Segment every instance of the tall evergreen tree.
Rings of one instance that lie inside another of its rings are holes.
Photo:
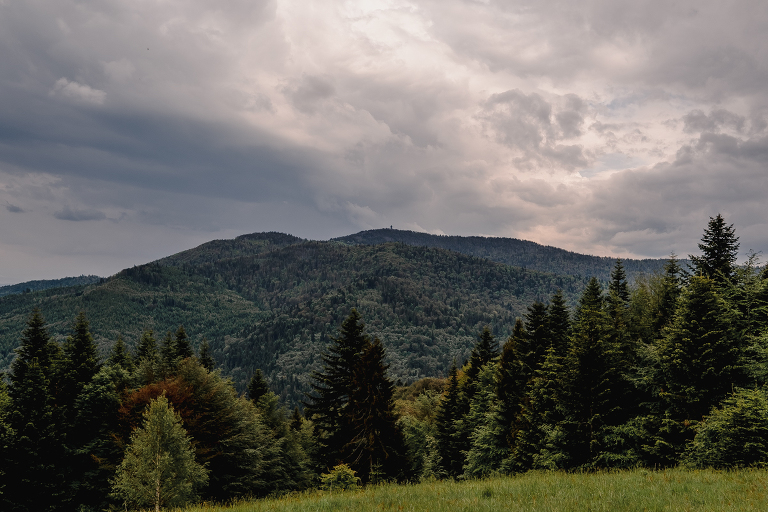
[[[125,344],[122,338],[119,335],[117,340],[114,344],[107,362],[108,365],[119,365],[129,373],[133,373],[135,370],[135,364],[132,357]]]
[[[178,360],[182,360],[186,358],[191,357],[194,355],[188,336],[183,326],[180,325],[175,334],[175,343],[176,357]]]
[[[12,409],[10,424],[14,434],[9,455],[7,474],[13,475],[14,484],[6,489],[4,510],[19,511],[50,511],[59,510],[63,501],[68,501],[65,484],[65,470],[62,466],[65,453],[63,449],[60,428],[56,421],[53,398],[50,392],[50,385],[43,370],[36,357],[24,363],[24,381],[15,382],[11,389]]]
[[[689,255],[696,275],[707,277],[720,284],[730,279],[733,275],[739,248],[739,243],[732,224],[728,226],[719,212],[715,218],[710,217],[709,223],[702,237],[702,242],[698,246],[703,254],[699,256]]]
[[[728,313],[728,306],[716,291],[717,286],[713,279],[693,275],[682,293],[678,310],[672,323],[659,347],[663,387],[662,397],[666,407],[666,415],[673,421],[687,428],[679,432],[682,437],[670,434],[670,448],[673,452],[672,457],[678,457],[683,449],[682,444],[692,438],[694,426],[736,386],[743,385],[745,376],[741,361],[740,349],[734,338]]]
[[[54,392],[57,386],[52,383],[61,355],[59,346],[50,337],[39,309],[35,309],[27,322],[27,328],[23,331],[20,345],[16,350],[17,356],[11,366],[12,372],[10,376],[11,385],[9,391],[11,412],[9,422],[13,436],[7,456],[7,474],[13,475],[17,483],[7,488],[4,497],[8,510],[54,510],[66,497],[64,492],[65,464],[61,429],[55,407]]]
[[[250,381],[247,389],[248,391],[248,396],[254,403],[258,403],[262,396],[263,396],[270,392],[270,388],[269,385],[260,369],[256,369]]]
[[[658,290],[656,292],[657,297],[651,312],[652,318],[652,326],[655,337],[657,338],[661,336],[662,330],[670,324],[677,308],[677,302],[680,295],[682,282],[681,277],[681,269],[675,254],[673,252],[664,267],[664,271],[660,281]]]
[[[63,356],[60,361],[58,376],[61,388],[60,395],[57,400],[57,404],[67,425],[71,424],[76,413],[73,408],[74,402],[86,384],[88,384],[100,368],[96,347],[89,329],[89,323],[83,310],[77,316],[72,327],[72,334],[68,336],[62,347]]]
[[[438,451],[444,473],[453,477],[459,476],[463,470],[463,456],[460,451],[460,433],[457,427],[457,423],[461,416],[460,393],[458,375],[458,370],[454,361],[450,370],[448,388],[439,408],[435,422],[437,434]]]
[[[209,341],[204,337],[201,342],[199,349],[198,359],[199,359],[201,365],[209,371],[209,372],[214,370],[216,365],[215,361],[210,351]]]
[[[350,423],[349,401],[354,389],[354,372],[359,364],[363,352],[370,342],[360,315],[355,308],[342,324],[337,337],[332,339],[332,344],[322,356],[325,369],[321,372],[313,372],[312,394],[308,395],[309,402],[306,406],[306,414],[314,423],[318,436],[320,464],[323,468],[330,468],[343,461],[343,449],[351,440],[354,435]]]
[[[562,355],[567,349],[571,326],[570,315],[563,294],[562,290],[557,290],[557,292],[552,296],[548,310],[548,320],[551,345],[556,353]]]
[[[154,382],[160,378],[162,368],[160,356],[153,330],[149,329],[145,329],[139,341],[136,354],[137,366],[141,381],[145,384],[149,384]]]
[[[403,473],[406,466],[405,445],[402,432],[397,424],[393,400],[394,385],[386,374],[387,367],[384,363],[384,350],[380,341],[376,338],[365,347],[353,376],[353,391],[350,397],[349,408],[351,415],[351,428],[354,433],[352,438],[343,449],[345,453],[345,459],[356,472],[364,483],[395,478],[401,479],[408,475]]]

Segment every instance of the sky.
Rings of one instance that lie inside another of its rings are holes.
[[[438,234],[516,237],[588,254],[622,257],[660,257],[693,254],[710,217],[721,213],[740,238],[742,255],[768,248],[768,1],[542,0],[529,1],[459,0],[262,1],[258,0],[0,0],[0,284],[85,274],[107,275],[210,241],[254,232],[277,231],[317,240],[388,226]]]

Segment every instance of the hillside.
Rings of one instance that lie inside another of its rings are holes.
[[[583,277],[596,277],[602,281],[608,281],[616,258],[594,256],[577,253],[554,247],[541,245],[534,242],[511,238],[468,236],[470,237],[437,235],[411,231],[391,229],[374,229],[338,238],[332,240],[353,245],[373,245],[391,242],[398,242],[413,246],[441,248],[513,266],[517,266],[539,271]],[[629,280],[633,279],[639,274],[650,274],[662,268],[666,260],[662,259],[622,259]],[[688,260],[682,260],[680,264],[685,264]]]
[[[8,367],[25,321],[33,307],[40,307],[49,324],[51,333],[62,339],[79,309],[87,311],[92,331],[103,354],[120,335],[133,347],[144,328],[153,328],[159,337],[183,324],[196,344],[206,336],[218,362],[241,390],[256,367],[262,369],[285,399],[294,403],[308,387],[308,372],[319,365],[319,354],[351,307],[359,308],[371,334],[380,337],[386,346],[393,377],[408,383],[424,376],[444,376],[454,357],[460,364],[467,356],[477,334],[487,324],[501,340],[507,337],[514,322],[533,300],[546,300],[560,287],[571,301],[582,289],[587,279],[513,267],[443,249],[391,243],[376,245],[349,245],[336,242],[313,242],[271,232],[211,242],[153,263],[127,269],[103,282],[0,298],[0,366]]]
[[[83,275],[78,277],[69,277],[52,280],[35,280],[12,285],[0,286],[0,297],[8,295],[26,293],[54,288],[61,288],[82,285],[86,285],[95,283],[102,279],[98,276],[90,275],[87,276]]]

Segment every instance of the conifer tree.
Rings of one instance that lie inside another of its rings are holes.
[[[738,237],[736,237],[733,225],[727,225],[719,212],[715,218],[710,217],[708,225],[698,247],[704,253],[700,256],[689,255],[695,274],[701,276],[710,278],[719,285],[730,279],[733,274],[739,247]]]
[[[3,504],[6,485],[8,480],[7,473],[8,466],[10,461],[9,456],[13,440],[13,431],[10,424],[10,417],[12,404],[3,375],[0,375],[0,504]]]
[[[256,369],[250,381],[247,389],[248,391],[248,397],[257,405],[260,399],[260,398],[270,392],[269,384],[267,382],[260,369]]]
[[[656,294],[657,298],[651,313],[652,317],[652,328],[656,338],[660,337],[663,329],[669,325],[673,318],[677,307],[677,301],[680,295],[681,289],[681,269],[675,254],[673,252],[664,267],[664,272],[661,279],[659,289]]]
[[[405,477],[404,470],[406,466],[405,445],[402,432],[398,426],[394,408],[393,397],[394,385],[386,374],[387,367],[384,363],[384,348],[376,337],[372,343],[367,343],[353,376],[353,391],[350,397],[349,408],[351,416],[351,428],[354,433],[352,438],[343,449],[345,458],[364,483]]]
[[[548,310],[548,315],[549,333],[552,347],[557,354],[563,355],[567,349],[571,326],[569,312],[563,294],[562,290],[557,290],[557,292],[552,296]]]
[[[160,378],[161,374],[161,362],[156,340],[154,337],[154,332],[150,329],[145,329],[138,343],[136,357],[138,370],[141,380],[145,384],[149,384],[154,382]]]
[[[145,413],[143,425],[135,430],[131,437],[124,460],[117,469],[113,485],[114,494],[130,505],[143,508],[153,507],[155,512],[159,512],[161,507],[181,507],[196,499],[198,490],[208,481],[208,471],[196,461],[189,436],[184,429],[180,417],[173,410],[165,396],[161,396],[150,403]]]
[[[455,478],[463,472],[463,456],[460,452],[459,433],[456,422],[460,419],[461,414],[460,393],[457,367],[454,359],[449,375],[448,389],[440,405],[435,422],[437,434],[438,451],[444,473]]]
[[[605,425],[616,425],[620,405],[615,387],[619,378],[612,359],[607,338],[608,322],[602,307],[603,297],[597,280],[593,277],[582,295],[572,333],[570,346],[564,361],[562,405],[565,412],[564,419],[561,424],[568,437],[569,458],[574,467],[593,467],[602,453],[604,429]]]
[[[14,484],[6,489],[5,497],[7,510],[29,511],[33,510],[48,511],[58,510],[65,498],[65,468],[61,467],[65,454],[62,445],[62,436],[54,414],[54,401],[50,391],[50,385],[36,357],[24,362],[24,380],[15,382],[11,389],[12,411],[10,418],[10,425],[14,434],[10,449],[7,475],[13,475]]]
[[[306,405],[307,415],[314,423],[318,437],[320,465],[328,470],[343,460],[343,447],[347,445],[354,435],[350,425],[349,401],[354,389],[353,381],[355,369],[359,364],[363,352],[370,341],[360,316],[355,308],[342,324],[337,337],[332,339],[332,344],[322,356],[324,367],[323,372],[313,372],[312,394],[308,396],[309,401]]]
[[[526,394],[528,381],[531,376],[518,347],[523,346],[523,351],[529,353],[524,349],[528,345],[528,334],[522,321],[517,318],[512,334],[502,348],[496,379],[496,396],[498,403],[495,418],[498,424],[495,431],[503,434],[503,444],[514,452],[521,427],[522,412],[527,398]],[[512,471],[508,464],[508,473]]]
[[[525,367],[525,370],[531,378],[533,373],[542,363],[547,349],[551,343],[551,335],[548,314],[548,306],[536,300],[529,308],[525,316],[525,331],[527,335],[524,339],[525,345],[517,345],[520,352],[520,357]]]
[[[497,357],[499,353],[498,343],[495,340],[489,328],[485,327],[479,335],[469,359],[469,366],[466,371],[466,378],[468,398],[473,394],[473,385],[476,380],[481,368],[486,364]]]
[[[189,357],[192,357],[194,354],[192,350],[188,336],[183,326],[180,325],[175,334],[175,343],[176,357],[179,361]]]
[[[133,359],[122,338],[119,335],[117,340],[113,346],[110,356],[107,361],[107,365],[119,365],[129,373],[133,373],[135,370],[135,365]]]
[[[741,363],[739,347],[733,336],[727,305],[717,292],[715,281],[706,277],[692,276],[682,293],[677,313],[659,348],[666,413],[672,421],[692,427],[698,422],[736,386],[743,384],[744,372]],[[694,433],[689,427],[682,439],[673,437],[670,441],[674,457],[678,456],[683,448],[680,443],[687,441]]]
[[[171,331],[167,331],[160,347],[160,372],[163,377],[168,377],[173,375],[177,366],[180,361],[177,350],[176,341]]]
[[[16,350],[17,356],[11,366],[10,407],[9,423],[13,436],[7,456],[7,474],[13,475],[18,483],[7,488],[5,494],[7,510],[54,510],[64,498],[64,481],[66,472],[62,434],[55,408],[55,367],[59,365],[61,354],[58,344],[51,340],[40,311],[35,309],[27,322],[27,328],[23,331],[20,345]]]
[[[203,338],[200,345],[198,358],[201,364],[204,368],[210,372],[214,370],[216,365],[215,361],[210,351],[209,343],[207,339]]]
[[[466,455],[463,475],[467,478],[481,478],[499,471],[504,460],[508,457],[510,450],[507,440],[507,431],[499,416],[499,409],[500,403],[497,399],[496,386],[497,364],[490,362],[482,368],[478,377],[478,390],[470,405],[470,410],[464,421],[468,422],[470,434],[470,447]]]

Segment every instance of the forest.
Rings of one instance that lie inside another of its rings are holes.
[[[166,508],[197,502],[257,498],[317,487],[331,489],[387,482],[462,480],[535,471],[593,472],[606,469],[659,468],[764,468],[768,463],[768,273],[754,253],[738,265],[739,243],[734,228],[718,214],[706,225],[697,254],[684,265],[673,254],[661,270],[629,280],[622,261],[617,259],[606,283],[592,277],[571,303],[563,290],[555,288],[548,296],[531,300],[518,317],[503,316],[511,324],[503,331],[481,315],[468,352],[453,349],[446,372],[405,383],[393,379],[385,336],[368,328],[365,305],[350,308],[322,345],[320,363],[309,368],[307,389],[292,409],[280,397],[279,385],[258,367],[251,372],[242,393],[225,374],[207,339],[194,345],[184,326],[162,334],[145,327],[133,347],[118,337],[104,358],[100,356],[85,312],[77,314],[63,343],[51,336],[41,309],[29,312],[15,357],[0,389],[0,488],[3,510],[88,510]],[[388,256],[416,248],[385,245],[377,250]],[[478,288],[492,282],[478,278]]]

